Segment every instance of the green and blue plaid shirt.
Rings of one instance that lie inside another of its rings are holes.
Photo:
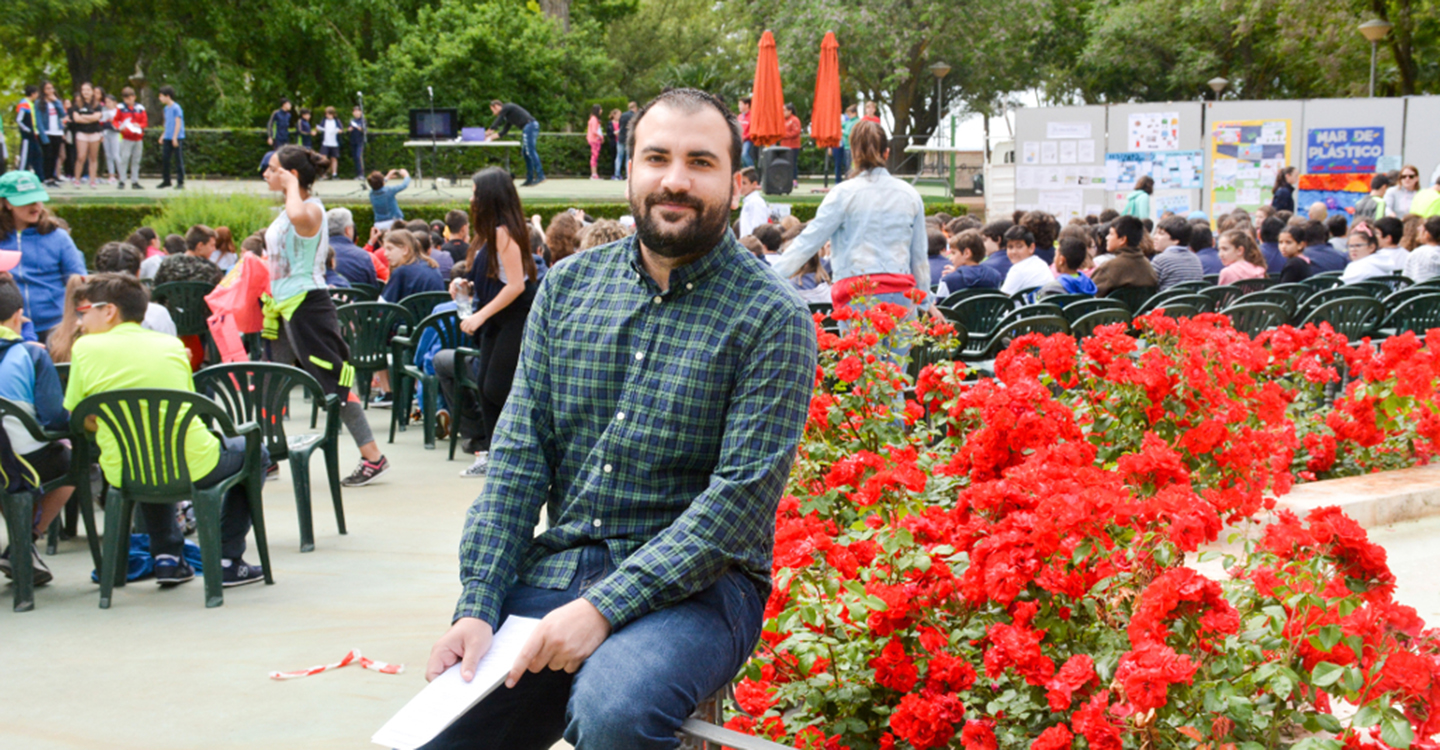
[[[813,321],[790,285],[727,234],[723,241],[703,258],[671,272],[668,291],[661,291],[640,264],[638,241],[633,237],[574,256],[545,275],[527,323],[517,376],[492,441],[486,486],[469,512],[460,550],[463,591],[454,617],[476,617],[496,627],[505,594],[514,582],[561,590],[571,584],[583,545],[606,544],[618,569],[583,595],[617,628],[645,614],[684,599],[712,585],[727,569],[738,566],[754,580],[763,596],[769,592],[775,514],[805,422],[817,362]],[[551,526],[538,537],[532,535],[543,505]]]

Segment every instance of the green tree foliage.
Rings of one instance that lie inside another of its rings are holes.
[[[751,88],[755,53],[754,45],[744,46],[742,35],[735,32],[749,28],[716,11],[716,0],[641,0],[634,14],[610,24],[606,30],[606,52],[614,64],[614,79],[621,94],[642,102],[667,87],[694,86],[723,96],[732,103]]]
[[[558,21],[517,0],[442,0],[438,7],[420,9],[415,25],[428,32],[406,34],[366,68],[367,89],[375,92],[372,109],[377,126],[403,127],[408,108],[429,106],[426,86],[434,86],[436,107],[457,107],[463,125],[489,125],[493,117],[488,107],[491,99],[518,102],[540,120],[543,128],[572,129],[583,126],[588,113],[583,102],[593,98],[611,69],[604,51],[598,22],[576,14],[571,15],[571,31],[565,34]]]

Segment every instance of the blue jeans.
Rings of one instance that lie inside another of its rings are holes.
[[[617,140],[617,151],[615,161],[613,179],[620,179],[625,176],[625,169],[627,158],[627,147],[625,142]]]
[[[221,554],[224,559],[239,560],[247,548],[245,538],[251,527],[249,501],[245,486],[242,482],[228,490],[222,505],[221,526]],[[178,524],[175,504],[136,503],[135,508],[142,518],[151,540],[150,549],[152,555],[170,555],[183,558],[183,533]],[[245,442],[243,437],[222,437],[218,464],[203,477],[194,480],[195,486],[201,489],[211,487],[243,470],[245,454]],[[262,466],[269,466],[269,451],[261,444]]]
[[[539,129],[538,122],[533,121],[522,128],[522,150],[526,167],[527,182],[537,182],[545,179],[537,148],[537,140]]]
[[[835,178],[837,185],[844,180],[849,168],[849,153],[848,149],[842,147],[832,148],[833,159],[835,164]]]
[[[741,159],[743,167],[755,167],[754,151],[755,152],[754,144],[749,140],[742,142],[742,157]]]
[[[579,750],[674,748],[680,743],[674,734],[699,703],[731,680],[754,650],[762,623],[764,599],[746,575],[732,568],[708,588],[674,605],[653,611],[612,633],[574,675],[559,671],[527,672],[512,690],[502,686],[423,747],[429,750],[456,748],[499,748],[519,750],[547,750],[562,738]],[[575,578],[568,590],[548,590],[516,583],[506,596],[501,619],[511,614],[537,618],[576,599],[615,570],[606,546],[585,547]]]

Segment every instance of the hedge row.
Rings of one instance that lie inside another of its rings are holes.
[[[254,177],[259,175],[261,158],[269,149],[263,129],[254,128],[203,129],[190,127],[186,132],[184,155],[187,174],[199,177]],[[505,164],[506,151],[510,151],[510,169],[517,174],[524,172],[524,163],[518,149],[439,148],[433,156],[427,151],[422,158],[425,172],[455,177],[468,175],[486,166]],[[590,173],[589,163],[590,149],[582,134],[542,133],[536,143],[547,176],[584,176]],[[372,131],[364,155],[366,169],[414,168],[415,152],[402,146],[408,137],[404,131]],[[141,169],[146,174],[159,175],[161,170],[160,129],[147,129]],[[825,154],[807,140],[799,155],[802,174],[821,175],[825,170]],[[608,141],[602,147],[598,169],[599,173],[607,176],[613,173],[615,154],[614,142]],[[355,169],[348,145],[342,145],[338,168],[341,175],[354,177]]]
[[[146,217],[156,212],[160,204],[80,204],[50,203],[47,208],[70,225],[72,237],[87,258],[91,258],[105,242],[125,239],[143,223]],[[440,220],[451,209],[467,210],[467,206],[459,203],[407,204],[401,206],[407,219]],[[574,203],[592,217],[616,219],[631,212],[626,203]],[[354,215],[358,236],[363,240],[373,222],[373,209],[368,203],[333,203],[329,207],[348,207]],[[957,216],[967,213],[967,206],[951,203],[936,202],[926,204],[927,215],[943,212]],[[546,226],[555,214],[568,209],[567,205],[545,204],[529,210],[526,215],[539,214]],[[818,203],[791,204],[791,214],[802,221],[810,221],[818,207]],[[233,228],[240,235],[263,227]]]

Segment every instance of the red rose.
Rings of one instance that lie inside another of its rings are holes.
[[[967,721],[962,731],[961,740],[965,750],[997,750],[998,745],[994,730],[994,721],[988,720],[971,720]]]
[[[1058,724],[1043,731],[1031,744],[1031,750],[1066,750],[1072,746],[1073,734],[1064,724]]]

